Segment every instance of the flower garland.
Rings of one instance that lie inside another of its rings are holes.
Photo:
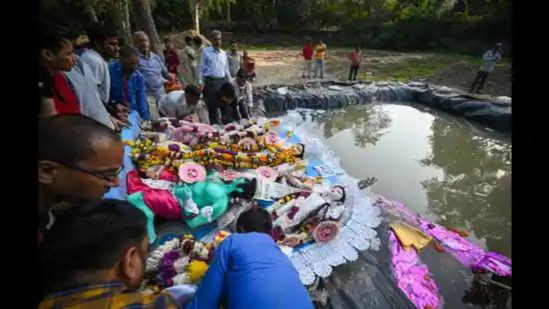
[[[126,144],[132,148],[130,155],[141,171],[145,171],[152,166],[162,165],[169,169],[174,170],[178,169],[185,161],[190,160],[203,166],[218,165],[225,167],[240,168],[256,168],[262,166],[268,166],[273,167],[285,163],[295,163],[302,157],[304,149],[301,144],[297,144],[290,147],[274,153],[261,153],[247,154],[221,148],[210,148],[193,151],[185,151],[176,143],[165,145],[159,145],[149,140],[140,139],[134,142],[130,141],[125,141]]]
[[[145,288],[156,292],[171,286],[181,284],[197,283],[202,279],[206,272],[210,261],[213,256],[214,249],[222,240],[228,236],[227,232],[220,233],[216,238],[216,242],[208,244],[195,240],[191,235],[184,235],[173,239],[160,246],[149,255],[146,264],[146,268],[147,278],[145,284]]]

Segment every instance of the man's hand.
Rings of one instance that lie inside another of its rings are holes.
[[[121,104],[116,104],[115,107],[116,113],[129,113],[129,108]]]

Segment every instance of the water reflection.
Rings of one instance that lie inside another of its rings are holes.
[[[354,137],[355,145],[359,147],[365,147],[369,144],[374,146],[385,133],[384,129],[387,129],[391,124],[391,119],[387,113],[382,110],[374,108],[371,104],[366,106],[352,106],[342,111],[330,111],[319,115],[315,114],[311,114],[311,121],[316,122],[318,127],[323,126],[324,137],[329,138],[344,130],[350,129]]]
[[[323,135],[328,145],[341,159],[341,165],[350,175],[358,179],[374,176],[380,180],[371,189],[376,193],[403,202],[412,209],[448,227],[457,227],[469,232],[471,240],[489,250],[511,256],[511,148],[510,139],[493,133],[477,132],[464,120],[441,113],[427,113],[405,105],[382,104],[378,105],[355,106],[343,111],[307,114],[305,124],[312,128],[317,135]],[[380,252],[366,252],[356,262],[337,268],[327,284],[332,287],[333,308],[379,308],[367,298],[375,298],[378,305],[385,303],[386,307],[402,307],[388,299],[398,299],[394,293],[389,296],[383,288],[393,292],[394,286],[388,287],[389,282],[379,274],[390,274],[386,237],[382,235],[382,247]],[[486,299],[479,299],[478,287],[470,271],[464,268],[451,256],[426,248],[421,252],[421,258],[431,269],[447,308],[463,308],[464,304],[476,308],[486,308]],[[379,232],[383,234],[385,230],[380,227]]]
[[[429,202],[429,210],[439,218],[439,222],[449,227],[464,227],[472,232],[475,237],[484,241],[487,248],[511,256],[511,245],[510,241],[511,233],[511,168],[510,145],[493,139],[472,135],[469,127],[463,127],[436,117],[432,124],[432,134],[430,138],[431,150],[431,155],[420,161],[422,165],[440,168],[444,170],[445,175],[442,179],[432,178],[422,182]]]

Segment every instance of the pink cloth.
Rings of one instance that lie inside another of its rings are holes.
[[[426,265],[422,264],[415,249],[405,250],[398,241],[394,232],[390,229],[389,234],[389,241],[391,253],[391,260],[396,281],[398,286],[415,306],[422,309],[425,308],[435,309],[440,308],[440,301],[438,288],[435,283]]]
[[[348,55],[349,60],[351,60],[351,64],[352,66],[356,66],[360,65],[361,61],[361,53],[359,52],[354,51],[349,54]]]
[[[133,170],[127,174],[127,184],[128,194],[132,194],[138,192],[142,192],[145,203],[155,215],[161,218],[172,220],[182,219],[182,211],[178,201],[169,190],[154,189],[145,184],[139,176],[137,171]]]
[[[413,213],[401,203],[394,202],[390,202],[382,198],[377,200],[376,204],[382,207],[383,209],[401,217],[408,223],[419,228],[425,233],[439,242],[443,247],[447,251],[463,265],[475,271],[486,271],[494,273],[500,276],[511,276],[512,272],[512,264],[511,259],[495,252],[487,252],[477,245],[465,239],[455,232],[448,230],[440,225],[436,224],[424,219]]]

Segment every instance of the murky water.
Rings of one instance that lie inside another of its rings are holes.
[[[471,240],[488,250],[498,252],[511,257],[511,136],[489,132],[482,128],[475,127],[465,120],[441,113],[434,113],[419,106],[395,104],[355,106],[344,111],[333,111],[308,115],[305,124],[320,136],[324,136],[328,145],[341,159],[341,166],[352,176],[359,179],[375,176],[379,181],[370,188],[376,193],[402,202],[422,215],[449,228],[457,228],[467,231]],[[339,267],[327,284],[332,298],[332,308],[405,308],[406,303],[395,289],[390,272],[386,233],[382,226],[380,230],[382,241],[382,249],[376,253],[365,252],[359,261]],[[481,308],[482,301],[471,294],[472,274],[448,254],[439,253],[429,247],[422,250],[421,258],[429,267],[439,288],[446,308]]]

